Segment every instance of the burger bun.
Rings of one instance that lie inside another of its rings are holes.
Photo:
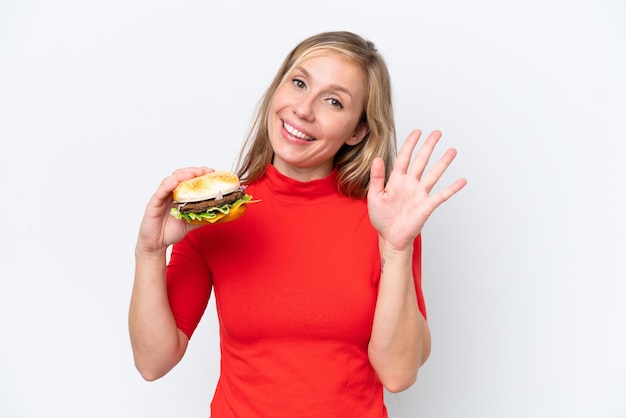
[[[176,202],[180,203],[197,202],[223,196],[224,195],[236,191],[240,186],[239,178],[233,173],[228,171],[216,171],[181,182],[173,191],[173,198]]]

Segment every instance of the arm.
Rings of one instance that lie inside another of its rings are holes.
[[[151,381],[160,378],[172,369],[182,358],[186,350],[188,341],[187,336],[177,328],[168,300],[166,285],[165,268],[165,251],[161,253],[148,253],[136,248],[135,256],[136,262],[135,278],[129,312],[129,329],[135,364],[144,379]]]
[[[140,228],[135,251],[136,264],[134,281],[129,310],[129,330],[135,365],[145,380],[156,380],[171,370],[182,358],[186,350],[188,339],[186,335],[177,328],[168,300],[166,280],[166,251],[169,246],[183,238],[189,231],[197,227],[175,219],[168,214],[172,203],[172,191],[181,181],[204,174],[209,169],[203,168],[189,168],[175,171],[171,176],[164,179],[159,187],[148,203]]]
[[[413,165],[409,168],[413,151],[422,132],[415,130],[407,139],[400,150],[388,182],[384,184],[385,170],[382,160],[376,159],[372,164],[368,205],[372,224],[377,229],[382,260],[382,270],[372,332],[368,350],[371,363],[385,387],[392,392],[404,391],[416,381],[418,369],[430,355],[430,332],[425,319],[419,310],[413,274],[413,242],[420,233],[426,221],[435,209],[465,186],[467,180],[459,179],[436,194],[430,195],[432,189],[456,155],[455,149],[449,149],[427,174],[422,177],[433,150],[441,135],[438,131],[431,133],[417,154]]]
[[[382,244],[381,251],[383,266],[377,300],[372,333],[368,349],[370,361],[386,389],[393,393],[405,390],[415,382],[419,368],[427,359],[430,353],[430,332],[427,322],[419,309],[412,271],[413,250],[397,251]]]

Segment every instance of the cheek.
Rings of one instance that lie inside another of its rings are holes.
[[[282,95],[277,91],[272,98],[269,104],[267,118],[270,125],[276,122],[279,118],[279,114],[285,109],[286,105],[284,98],[284,95]]]
[[[271,110],[275,110],[284,107],[288,97],[288,95],[286,90],[283,85],[282,87],[280,87],[275,91],[273,95],[269,106]]]
[[[267,116],[267,123],[268,129],[270,133],[276,129],[276,125],[279,121],[277,113],[276,101],[273,99],[269,104]]]
[[[352,121],[348,121],[344,118],[340,118],[335,120],[331,121],[326,125],[329,128],[328,133],[332,135],[332,137],[338,141],[341,140],[342,142],[348,140],[354,133],[356,124],[352,123]]]

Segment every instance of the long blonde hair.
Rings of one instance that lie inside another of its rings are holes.
[[[363,113],[360,123],[366,123],[370,131],[359,144],[351,146],[344,144],[336,154],[334,163],[338,171],[338,187],[343,194],[349,197],[359,199],[365,198],[369,185],[369,172],[374,157],[381,157],[384,161],[386,175],[388,179],[396,153],[396,135],[392,104],[390,76],[385,62],[373,43],[353,33],[345,31],[334,31],[321,33],[307,38],[295,47],[286,57],[270,85],[262,97],[249,132],[242,146],[237,165],[237,173],[243,183],[248,184],[260,178],[273,157],[273,153],[268,134],[268,114],[271,101],[275,92],[292,68],[313,52],[321,50],[329,50],[340,54],[354,61],[363,69],[367,81]]]

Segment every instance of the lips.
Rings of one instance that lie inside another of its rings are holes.
[[[283,126],[286,131],[291,135],[300,139],[307,141],[311,141],[315,140],[315,138],[306,134],[302,132],[290,125],[286,122],[283,121]]]

